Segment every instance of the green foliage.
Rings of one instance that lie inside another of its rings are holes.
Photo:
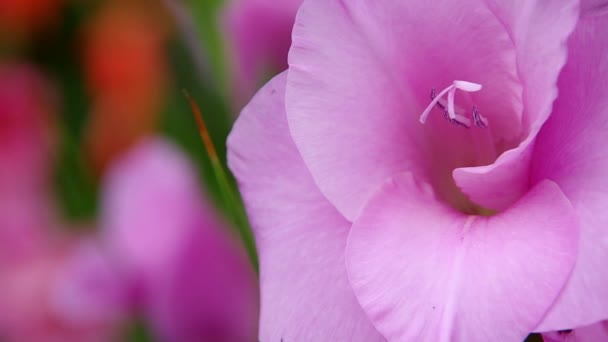
[[[69,220],[93,220],[96,214],[97,192],[97,184],[85,161],[82,149],[83,129],[86,123],[89,106],[89,102],[84,83],[81,59],[82,55],[78,43],[80,31],[93,7],[73,4],[65,7],[60,25],[56,31],[50,32],[40,37],[28,52],[30,60],[37,62],[49,75],[59,93],[59,107],[57,124],[58,132],[57,151],[55,157],[55,170],[54,175],[56,195],[64,216]]]
[[[210,88],[192,71],[194,68],[193,61],[182,43],[174,41],[170,49],[172,62],[175,72],[175,84],[171,87],[172,91],[163,122],[163,131],[183,148],[191,157],[201,171],[201,179],[204,184],[208,195],[221,210],[237,230],[252,259],[253,264],[257,266],[257,260],[254,240],[233,178],[228,175],[226,163],[226,139],[232,124],[232,117],[229,111],[229,106],[218,93],[217,89]],[[202,143],[191,108],[181,90],[186,89],[200,106],[205,121],[227,179],[227,184],[220,182]]]
[[[127,326],[124,332],[123,341],[138,342],[146,342],[157,341],[150,335],[150,328],[146,327],[145,323],[143,319],[137,319]]]
[[[228,73],[228,68],[226,48],[224,42],[220,20],[221,10],[224,5],[224,1],[220,0],[189,0],[184,2],[194,19],[197,31],[199,35],[201,45],[205,51],[212,71],[212,75],[218,83],[220,92],[225,93],[228,85],[227,79]]]

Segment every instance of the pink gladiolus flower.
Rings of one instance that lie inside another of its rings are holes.
[[[522,341],[529,332],[569,329],[608,318],[608,270],[602,262],[608,257],[608,217],[603,211],[608,195],[608,153],[603,144],[608,126],[608,15],[605,6],[573,0],[547,2],[476,0],[452,2],[428,1],[306,0],[299,10],[293,31],[288,71],[269,82],[243,111],[228,139],[229,163],[239,183],[256,235],[260,256],[262,305],[260,340],[283,340]]]
[[[103,212],[103,225],[108,250],[123,267],[121,271],[137,285],[139,302],[160,341],[253,341],[257,333],[258,299],[254,272],[242,248],[223,231],[224,225],[204,202],[199,190],[196,174],[189,162],[175,147],[161,140],[149,140],[140,144],[112,167],[105,185]]]
[[[544,342],[591,342],[608,341],[608,322],[605,321],[587,326],[577,328],[573,330],[566,330],[542,334]]]
[[[229,0],[224,15],[224,28],[231,57],[232,84],[236,102],[240,105],[247,102],[267,77],[275,75],[287,68],[287,56],[291,40],[291,33],[297,10],[303,0]]]

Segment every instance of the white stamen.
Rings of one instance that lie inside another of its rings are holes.
[[[456,88],[454,87],[448,92],[447,97],[448,97],[447,102],[447,108],[449,116],[452,120],[456,118],[456,115],[454,107],[455,97]]]
[[[459,123],[468,128],[471,126],[471,121],[470,119],[459,114],[455,114],[455,117],[452,119],[455,121],[458,123]]]
[[[437,103],[438,106],[442,109],[446,109],[447,105],[447,101],[445,98],[441,98]],[[457,104],[455,104],[454,107],[456,113],[458,113],[465,112],[465,109]]]
[[[420,118],[420,122],[423,124],[425,123],[431,110],[444,95],[450,90],[454,87],[454,85],[450,85],[439,93],[435,97],[427,107],[422,114]]]
[[[465,81],[459,80],[455,80],[453,83],[454,86],[459,89],[464,91],[471,92],[476,92],[482,89],[482,85],[481,84]]]
[[[435,96],[433,89],[432,96],[432,101],[423,112],[419,121],[423,124],[425,123],[433,107],[439,103],[447,117],[452,123],[459,124],[468,128],[471,126],[472,121],[459,112],[463,112],[459,106],[455,105],[455,94],[457,89],[468,92],[476,92],[482,89],[482,84],[459,80],[455,80],[451,85],[447,87]],[[476,108],[473,114],[473,123],[479,127],[486,127],[488,122],[487,119],[480,115]],[[447,102],[442,98],[447,94]]]

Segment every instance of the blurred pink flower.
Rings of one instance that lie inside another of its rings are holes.
[[[52,146],[51,119],[55,107],[52,98],[52,90],[42,75],[34,68],[25,64],[11,63],[2,63],[0,67],[0,265],[31,253],[37,249],[45,238],[43,226],[48,225],[51,219],[50,201],[47,195]]]
[[[0,341],[34,342],[107,341],[111,336],[121,312],[118,286],[111,272],[100,272],[105,262],[100,258],[94,258],[96,252],[90,248],[92,238],[67,238],[61,230],[49,192],[53,150],[52,120],[55,109],[51,88],[44,78],[34,67],[23,64],[2,64],[0,68]],[[90,273],[96,273],[96,289],[85,286]],[[93,306],[94,298],[103,299],[103,305]],[[84,255],[81,251],[90,250]]]
[[[606,77],[608,73],[608,16],[595,5],[584,1],[579,15],[579,1],[432,1],[306,0],[299,10],[294,28],[288,71],[272,80],[243,111],[228,140],[230,166],[238,180],[256,235],[261,267],[261,340],[335,340],[510,341],[522,341],[529,332],[568,329],[608,318],[608,270],[603,263],[608,255],[608,216],[603,213],[608,194],[608,156],[603,143],[608,124]]]
[[[231,58],[232,86],[236,102],[239,109],[246,103],[265,80],[287,68],[287,56],[291,40],[291,33],[297,10],[303,0],[229,0],[226,6],[224,16],[224,28]]]
[[[0,268],[0,335],[3,341],[28,342],[72,342],[88,341],[103,342],[115,339],[116,327],[125,309],[122,305],[120,284],[107,263],[96,250],[92,249],[91,242],[83,239],[60,243],[39,252],[38,256],[20,260],[7,267]],[[83,248],[90,249],[85,252]]]
[[[161,140],[148,140],[137,146],[111,168],[105,184],[103,204],[103,224],[108,251],[123,265],[122,272],[134,282],[139,292],[138,300],[161,341],[254,341],[257,332],[258,302],[255,275],[243,249],[224,232],[225,226],[217,216],[204,202],[199,190],[196,173],[186,158],[175,147]]]

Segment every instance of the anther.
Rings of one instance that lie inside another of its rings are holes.
[[[446,119],[452,123],[458,125],[468,128],[473,124],[478,127],[486,128],[489,122],[480,114],[475,105],[473,108],[472,117],[473,121],[461,114],[462,110],[455,105],[455,92],[458,89],[468,92],[475,92],[482,89],[482,85],[476,83],[465,81],[455,80],[452,85],[448,86],[437,95],[434,87],[431,91],[431,102],[423,112],[420,118],[420,122],[424,124],[426,121],[430,112],[434,106],[438,106],[443,112]],[[447,103],[443,98],[447,93]]]
[[[488,123],[487,119],[482,116],[481,115],[478,110],[477,106],[473,106],[472,112],[473,122],[475,126],[482,128],[487,128]]]
[[[441,98],[436,104],[443,112],[446,120],[451,121],[449,117],[448,111],[441,101]],[[431,95],[430,93],[431,100],[434,100],[436,96],[435,89],[436,88],[432,88],[431,91]]]

